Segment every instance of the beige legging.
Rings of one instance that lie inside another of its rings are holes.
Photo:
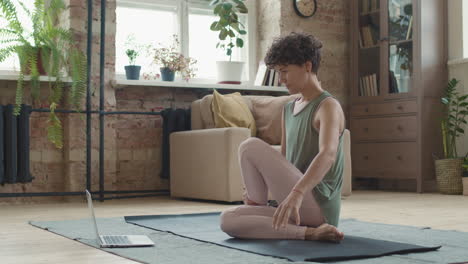
[[[281,227],[277,230],[272,229],[273,217],[276,207],[267,206],[268,198],[268,189],[273,197],[279,204],[288,196],[294,186],[303,174],[279,152],[274,149],[268,144],[260,139],[252,137],[242,143],[239,148],[239,159],[242,177],[243,176],[248,198],[252,201],[262,205],[260,206],[243,205],[223,211],[220,218],[221,229],[230,236],[239,238],[256,239],[295,239],[304,240],[307,226],[316,227],[325,222],[320,208],[311,192],[306,192],[303,199],[302,205],[299,211],[300,215],[300,225],[295,225],[293,216],[291,216],[288,223],[285,228]]]

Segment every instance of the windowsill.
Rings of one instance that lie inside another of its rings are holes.
[[[468,62],[468,58],[462,58],[458,59],[453,59],[448,61],[447,64],[449,66],[457,65],[462,64],[467,64]]]
[[[17,81],[19,78],[19,72],[15,71],[0,71],[0,80],[8,80]],[[55,81],[55,77],[44,76],[40,76],[39,79],[40,83],[41,82]],[[61,80],[65,83],[69,83],[71,82],[71,78],[69,77],[65,77]],[[25,81],[29,81],[31,79],[29,75],[25,75],[24,78]]]
[[[167,87],[172,87],[192,89],[194,88],[211,89],[215,88],[218,89],[246,90],[251,91],[263,91],[284,92],[288,92],[287,87],[279,86],[254,86],[247,83],[243,83],[239,85],[231,84],[202,83],[195,82],[175,81],[171,82],[156,80],[129,80],[116,78],[116,87],[139,86]]]

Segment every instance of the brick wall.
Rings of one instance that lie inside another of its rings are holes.
[[[296,14],[293,5],[293,1],[287,0],[274,1],[266,0],[257,1],[258,21],[258,25],[257,34],[258,38],[257,49],[259,60],[263,60],[266,53],[274,38],[286,35],[292,32],[305,32],[313,35],[323,42],[322,55],[322,60],[319,72],[319,79],[322,83],[322,87],[336,96],[342,105],[346,115],[348,111],[349,77],[349,37],[350,16],[349,11],[350,5],[350,1],[335,0],[323,1],[317,1],[318,6],[316,14],[310,18],[302,18]]]
[[[349,17],[347,13],[349,1],[319,1],[319,10],[313,19],[303,19],[296,16],[289,0],[274,1],[266,0],[258,0],[257,5],[258,26],[257,31],[257,58],[261,60],[274,37],[294,31],[302,30],[312,33],[324,41],[324,60],[320,73],[320,77],[325,88],[338,96],[346,107],[348,60],[347,46]],[[169,181],[160,178],[161,168],[162,118],[158,116],[140,115],[106,115],[105,120],[105,190],[162,189],[169,189]],[[58,151],[47,139],[45,130],[47,113],[33,113],[31,117],[31,172],[35,178],[32,183],[0,186],[0,193],[11,192],[31,192],[82,191],[85,186],[85,165],[86,155],[85,120],[76,115],[64,114],[60,115],[64,129],[64,148]],[[115,78],[115,0],[107,0],[106,19],[105,111],[159,111],[167,107],[186,108],[194,100],[211,92],[204,89],[184,89],[160,87],[116,87],[111,84]],[[92,106],[94,110],[99,109],[100,1],[94,1],[92,53],[93,59],[91,72],[92,92]],[[69,25],[80,48],[86,53],[87,29],[87,16],[86,1],[78,0],[68,0],[70,7],[65,24]],[[93,115],[92,126],[92,189],[97,191],[99,178],[98,160],[99,136],[99,120],[97,115]],[[0,81],[0,104],[13,103],[16,82],[12,81]],[[25,202],[63,199],[60,197],[32,198],[0,198],[0,202]],[[269,92],[258,92],[254,94],[265,95]],[[246,95],[255,93],[249,92],[241,92]],[[69,197],[65,199],[83,199],[79,198]],[[44,83],[44,92],[48,86]],[[62,107],[67,108],[66,101]],[[225,93],[234,91],[220,91]]]

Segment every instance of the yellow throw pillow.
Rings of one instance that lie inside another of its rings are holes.
[[[243,127],[251,129],[251,136],[256,136],[256,126],[254,118],[250,110],[239,92],[237,92],[230,94],[222,95],[215,90],[214,89],[213,96],[213,100],[211,105],[213,113],[215,126],[218,128],[229,127]]]

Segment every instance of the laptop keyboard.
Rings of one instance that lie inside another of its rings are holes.
[[[103,239],[106,244],[113,245],[127,245],[131,244],[130,240],[125,236],[113,236],[105,235],[107,236],[102,236]]]

